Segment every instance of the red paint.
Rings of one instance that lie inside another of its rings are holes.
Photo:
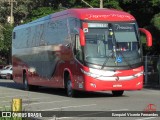
[[[13,69],[13,81],[23,84],[23,75],[26,71],[28,82],[31,85],[35,85],[51,87],[58,88],[65,88],[64,73],[67,71],[73,84],[73,89],[85,91],[89,91],[120,90],[137,90],[142,89],[143,85],[143,74],[139,76],[134,78],[134,75],[139,74],[137,73],[143,72],[143,65],[133,69],[132,68],[125,70],[119,69],[114,71],[114,76],[109,76],[116,79],[111,81],[109,80],[101,80],[97,78],[92,77],[86,74],[90,74],[90,69],[81,62],[76,59],[74,53],[74,39],[71,43],[69,40],[71,36],[70,35],[65,38],[66,42],[61,42],[57,39],[55,44],[47,45],[47,43],[42,46],[38,46],[30,48],[25,47],[20,49],[16,49],[13,43],[12,53]],[[58,20],[65,19],[72,17],[76,18],[79,20],[84,20],[108,22],[135,22],[135,18],[128,13],[121,11],[106,9],[71,9],[52,14],[48,17],[44,17],[44,19],[50,18],[48,23],[45,24],[43,31],[48,30],[47,25],[53,29],[56,29],[51,24]],[[88,24],[81,24],[80,28],[76,26],[75,29],[80,38],[80,43],[82,49],[86,44],[83,28],[88,28]],[[23,39],[27,36],[27,41],[31,37],[33,37],[32,33],[34,29],[32,29],[32,25],[37,25],[40,23],[37,22],[26,25],[17,27],[13,30],[16,32],[20,29],[23,31],[27,30],[24,28],[30,26],[30,32],[26,32],[24,38],[20,37]],[[147,34],[148,47],[152,45],[151,40],[151,36],[149,32],[143,29],[139,29]],[[45,77],[44,73],[49,69],[53,70],[51,69],[53,65],[55,68],[52,75],[47,75],[50,77]],[[46,34],[40,34],[41,36],[37,38],[44,39],[49,36],[42,36]],[[133,78],[128,80],[121,80],[130,75]],[[35,71],[30,71],[30,67],[35,67]],[[66,27],[69,28],[69,24],[67,23]],[[47,63],[45,67],[45,62]],[[55,67],[54,62],[56,62]],[[38,64],[40,66],[35,66]],[[56,37],[56,35],[52,38]],[[15,41],[13,38],[13,42]],[[108,71],[110,70],[105,70]]]
[[[156,105],[154,104],[148,104],[146,108],[145,107],[144,112],[156,112]]]
[[[144,33],[147,37],[147,46],[150,46],[148,47],[152,46],[152,37],[151,33],[147,30],[143,28],[139,28],[140,31]]]

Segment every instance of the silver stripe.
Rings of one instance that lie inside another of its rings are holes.
[[[116,81],[116,80],[120,81],[131,80],[139,77],[143,75],[143,72],[141,72],[134,75],[130,76],[114,77],[108,77],[102,76],[95,78],[103,81]]]
[[[100,75],[92,74],[94,73],[87,72],[81,69],[82,72],[87,75],[95,79],[101,80],[104,81],[118,81],[116,80],[120,81],[131,80],[139,77],[143,75],[143,71],[140,72],[131,76],[123,76],[119,77],[117,76],[111,77]]]

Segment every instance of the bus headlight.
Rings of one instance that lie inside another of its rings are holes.
[[[106,71],[97,69],[89,68],[89,72],[84,71],[86,70],[81,69],[82,73],[83,73],[94,78],[104,76],[108,77],[106,76],[109,76],[110,77],[115,75],[116,73],[113,71]]]
[[[94,78],[99,77],[100,77],[100,75],[94,74],[90,72],[87,72],[82,69],[81,68],[82,73],[86,74],[86,75]]]
[[[140,72],[134,75],[136,77],[141,77],[139,76],[143,75],[144,72],[142,72],[144,71]]]

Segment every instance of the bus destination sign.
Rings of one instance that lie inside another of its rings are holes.
[[[101,28],[107,28],[108,26],[108,24],[106,23],[88,23],[88,27],[91,28],[98,28],[96,27]]]

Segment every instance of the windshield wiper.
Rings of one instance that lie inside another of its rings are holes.
[[[106,56],[106,58],[101,68],[102,70],[108,61],[109,59],[110,58],[112,57],[112,54],[108,56]]]
[[[119,51],[122,56],[123,59],[124,57],[124,60],[127,64],[129,67],[133,69],[132,65],[128,62],[121,51]]]

